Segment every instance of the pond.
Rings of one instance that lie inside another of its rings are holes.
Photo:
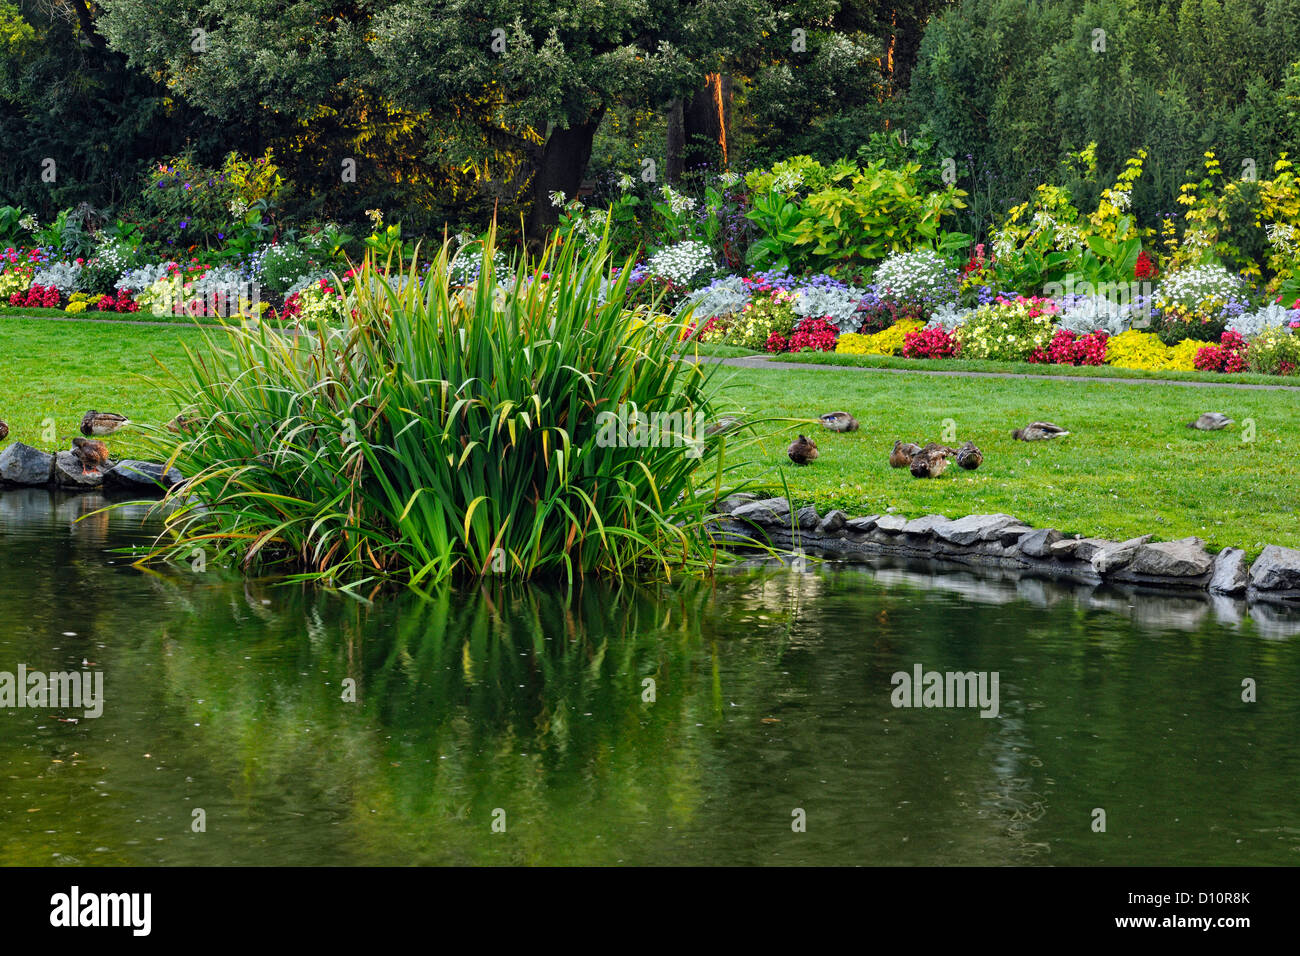
[[[761,567],[708,582],[563,588],[497,586],[360,600],[186,567],[143,573],[115,549],[148,541],[156,527],[143,504],[91,515],[103,500],[33,491],[0,491],[0,672],[102,672],[102,716],[51,707],[0,708],[0,865],[333,864],[1294,864],[1300,862],[1298,709],[1300,618],[1285,609],[1085,590],[920,567],[810,567],[805,573]],[[895,673],[910,674],[922,670],[998,673],[997,717],[971,707],[894,707]],[[1256,683],[1258,702],[1242,702],[1245,678]],[[1105,810],[1105,832],[1093,832],[1097,808]]]

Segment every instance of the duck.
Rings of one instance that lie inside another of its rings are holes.
[[[1195,420],[1188,422],[1186,427],[1207,431],[1223,429],[1235,421],[1222,413],[1216,412],[1208,412],[1202,414]]]
[[[983,454],[974,443],[968,440],[961,445],[957,450],[955,457],[957,464],[965,470],[976,470],[983,462]]]
[[[900,440],[896,440],[889,458],[889,463],[892,468],[904,468],[910,465],[914,456],[921,451],[921,447],[913,442],[904,443]]]
[[[92,409],[87,411],[83,417],[80,427],[81,433],[86,436],[102,436],[112,434],[125,425],[129,423],[129,419],[122,415],[110,412],[99,412]]]
[[[817,458],[819,454],[816,444],[811,440],[800,434],[796,440],[790,444],[787,453],[791,461],[798,465],[807,465]]]
[[[949,455],[956,456],[956,451],[952,448],[935,443],[930,443],[920,450],[913,456],[910,466],[911,475],[918,478],[933,478],[941,476],[947,468]]]
[[[80,437],[75,437],[72,442],[72,453],[82,465],[84,473],[99,469],[108,462],[109,458],[107,446],[104,442]]]
[[[7,423],[0,419],[0,441],[5,440],[9,434],[9,427]]]
[[[820,416],[821,423],[828,429],[835,432],[852,432],[858,430],[860,426],[858,420],[847,412],[837,411]]]
[[[742,420],[735,416],[725,415],[720,417],[705,427],[704,436],[709,437],[719,434],[726,434],[736,430],[744,424]]]
[[[1011,437],[1016,440],[1029,441],[1049,440],[1071,434],[1066,429],[1049,422],[1040,422],[1031,423],[1022,429],[1012,430]]]
[[[168,422],[167,429],[174,433],[180,433],[190,431],[201,421],[197,415],[187,415],[180,413],[175,418]]]

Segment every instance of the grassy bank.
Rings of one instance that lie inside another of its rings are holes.
[[[1237,545],[1253,551],[1268,543],[1299,546],[1300,436],[1294,393],[1039,380],[1016,380],[751,369],[727,369],[725,396],[748,415],[810,417],[833,410],[849,410],[863,423],[858,432],[838,436],[813,423],[800,428],[817,440],[822,457],[802,469],[787,460],[784,449],[793,431],[767,443],[760,461],[745,473],[779,487],[781,467],[795,499],[859,514],[879,513],[892,506],[904,515],[1008,512],[1031,524],[1116,539],[1152,532],[1159,540],[1198,535],[1214,547]],[[942,440],[945,419],[950,419],[955,441],[971,439],[985,452],[985,464],[975,473],[952,467],[939,479],[919,480],[886,464],[893,440]],[[1009,430],[1035,419],[1051,420],[1072,430],[1070,437],[1029,445],[1011,440]],[[1200,432],[1184,426],[1200,412],[1222,410],[1240,423],[1222,432]],[[1244,442],[1241,423],[1254,419],[1255,440]]]
[[[864,514],[895,506],[902,514],[1007,512],[1033,524],[1117,538],[1152,532],[1161,540],[1196,534],[1215,547],[1238,545],[1254,551],[1267,542],[1300,547],[1300,430],[1293,393],[1042,380],[1020,380],[726,368],[724,399],[754,417],[811,417],[830,410],[849,410],[863,422],[860,432],[838,436],[812,424],[802,429],[817,440],[823,455],[809,468],[792,467],[784,453],[794,430],[766,441],[744,473],[779,487],[781,467],[795,499]],[[0,366],[6,385],[0,416],[11,425],[10,438],[45,448],[65,447],[87,407],[119,411],[143,423],[162,424],[177,411],[144,377],[159,373],[154,358],[180,368],[183,342],[198,345],[200,333],[178,328],[11,319],[0,322]],[[885,456],[894,439],[940,440],[945,419],[952,419],[956,440],[972,439],[986,452],[985,465],[973,474],[954,468],[937,480],[918,480],[888,467]],[[1009,429],[1041,417],[1071,428],[1073,435],[1055,442],[1026,444],[1011,441]],[[1244,442],[1240,423],[1223,432],[1204,433],[1184,428],[1184,422],[1209,409],[1223,411],[1241,422],[1254,419],[1255,441]],[[114,456],[132,455],[139,441],[129,428],[108,440]],[[57,441],[41,440],[41,420],[56,419]]]
[[[199,332],[180,328],[153,327],[103,322],[52,322],[40,319],[8,318],[0,322],[0,366],[5,390],[0,402],[0,417],[10,425],[9,442],[18,441],[46,450],[68,448],[86,409],[123,413],[136,422],[161,426],[177,412],[162,392],[150,387],[146,377],[162,375],[155,359],[178,368],[183,358],[182,343],[198,344]],[[115,459],[143,453],[140,433],[128,427],[106,440]],[[50,441],[43,421],[54,421],[54,437]]]

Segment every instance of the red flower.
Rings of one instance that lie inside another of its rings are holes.
[[[1158,273],[1153,260],[1146,251],[1141,251],[1135,264],[1134,273],[1135,279],[1142,280],[1154,278]]]
[[[931,327],[905,333],[902,353],[905,358],[926,359],[937,359],[953,357],[960,351],[960,344],[952,334],[940,327]]]

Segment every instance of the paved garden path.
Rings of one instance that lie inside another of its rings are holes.
[[[1227,382],[1209,382],[1162,379],[1052,375],[1025,373],[892,368],[786,362],[756,355],[724,358],[701,356],[701,360],[742,368],[791,370],[827,370],[855,372],[911,374],[958,377],[1023,379],[1085,383],[1223,388],[1250,390],[1283,390],[1300,391],[1300,386]]]

